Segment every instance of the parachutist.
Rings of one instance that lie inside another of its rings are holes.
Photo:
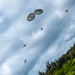
[[[27,43],[23,45],[23,48],[26,47]]]
[[[41,9],[37,9],[33,12],[35,13],[30,13],[27,18],[27,21],[31,21],[34,20],[35,16],[35,15],[39,15],[43,13],[43,10]],[[40,29],[43,30],[43,28]],[[25,44],[24,47],[26,46]]]
[[[40,29],[43,30],[43,28]]]
[[[23,62],[26,63],[26,60]]]

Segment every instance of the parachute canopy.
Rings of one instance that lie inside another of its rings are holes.
[[[68,12],[68,10],[64,11],[67,12]]]
[[[41,9],[36,9],[34,12],[35,15],[39,15],[43,13],[43,10]]]
[[[32,21],[35,17],[34,13],[30,13],[27,18],[28,21]]]

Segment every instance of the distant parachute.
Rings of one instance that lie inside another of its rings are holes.
[[[30,13],[27,17],[27,18],[28,21],[32,21],[35,17],[35,15],[39,15],[43,13],[43,10],[41,9],[37,9],[33,12],[35,13]],[[40,29],[43,30],[43,28]],[[38,25],[39,25],[39,24],[38,23]],[[24,44],[24,46],[25,46],[25,45]]]
[[[40,29],[43,30],[43,28]]]
[[[32,21],[35,17],[34,13],[30,13],[27,18],[28,21]]]
[[[43,10],[41,9],[36,9],[34,12],[35,15],[39,15],[43,13]]]
[[[24,62],[25,64],[27,60],[25,60]]]
[[[68,12],[68,10],[64,11],[67,12]]]

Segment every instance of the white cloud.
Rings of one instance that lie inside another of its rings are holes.
[[[0,75],[11,75],[11,70],[9,66],[5,63],[0,67]]]
[[[74,42],[74,38],[72,38],[75,32],[75,22],[71,21],[70,21],[73,17],[73,21],[75,17],[73,16],[75,15],[73,11],[65,14],[64,11],[68,6],[69,8],[70,2],[67,0],[68,1],[62,0],[54,0],[56,1],[50,0],[51,1],[47,0],[43,1],[37,0],[38,1],[33,0],[29,1],[31,0],[0,0],[0,36],[0,71],[0,75],[23,75],[21,74],[29,75],[30,74],[34,75],[36,74],[38,70],[45,70],[46,61],[50,60],[52,61],[60,56],[67,51],[68,48],[69,50],[70,44],[71,46]],[[44,12],[43,13],[43,14],[36,16],[36,17],[32,22],[28,22],[27,19],[28,14],[33,12],[36,8],[42,8]],[[28,42],[27,46],[25,48],[21,48],[23,47],[23,43],[27,43]],[[25,64],[24,61],[26,58],[27,60],[27,62]],[[41,32],[40,27],[43,27],[43,29]],[[35,22],[39,22],[39,25],[35,25],[38,24]],[[75,9],[75,6],[73,6],[72,9],[72,11],[74,7]],[[67,4],[67,7],[64,5]],[[68,39],[70,39],[71,38],[70,42]],[[67,40],[69,41],[66,41]],[[60,49],[62,50],[59,50]]]

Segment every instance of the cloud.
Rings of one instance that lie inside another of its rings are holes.
[[[10,67],[6,64],[5,63],[1,66],[0,70],[0,74],[3,75],[1,74],[6,75],[11,75],[11,71]]]

